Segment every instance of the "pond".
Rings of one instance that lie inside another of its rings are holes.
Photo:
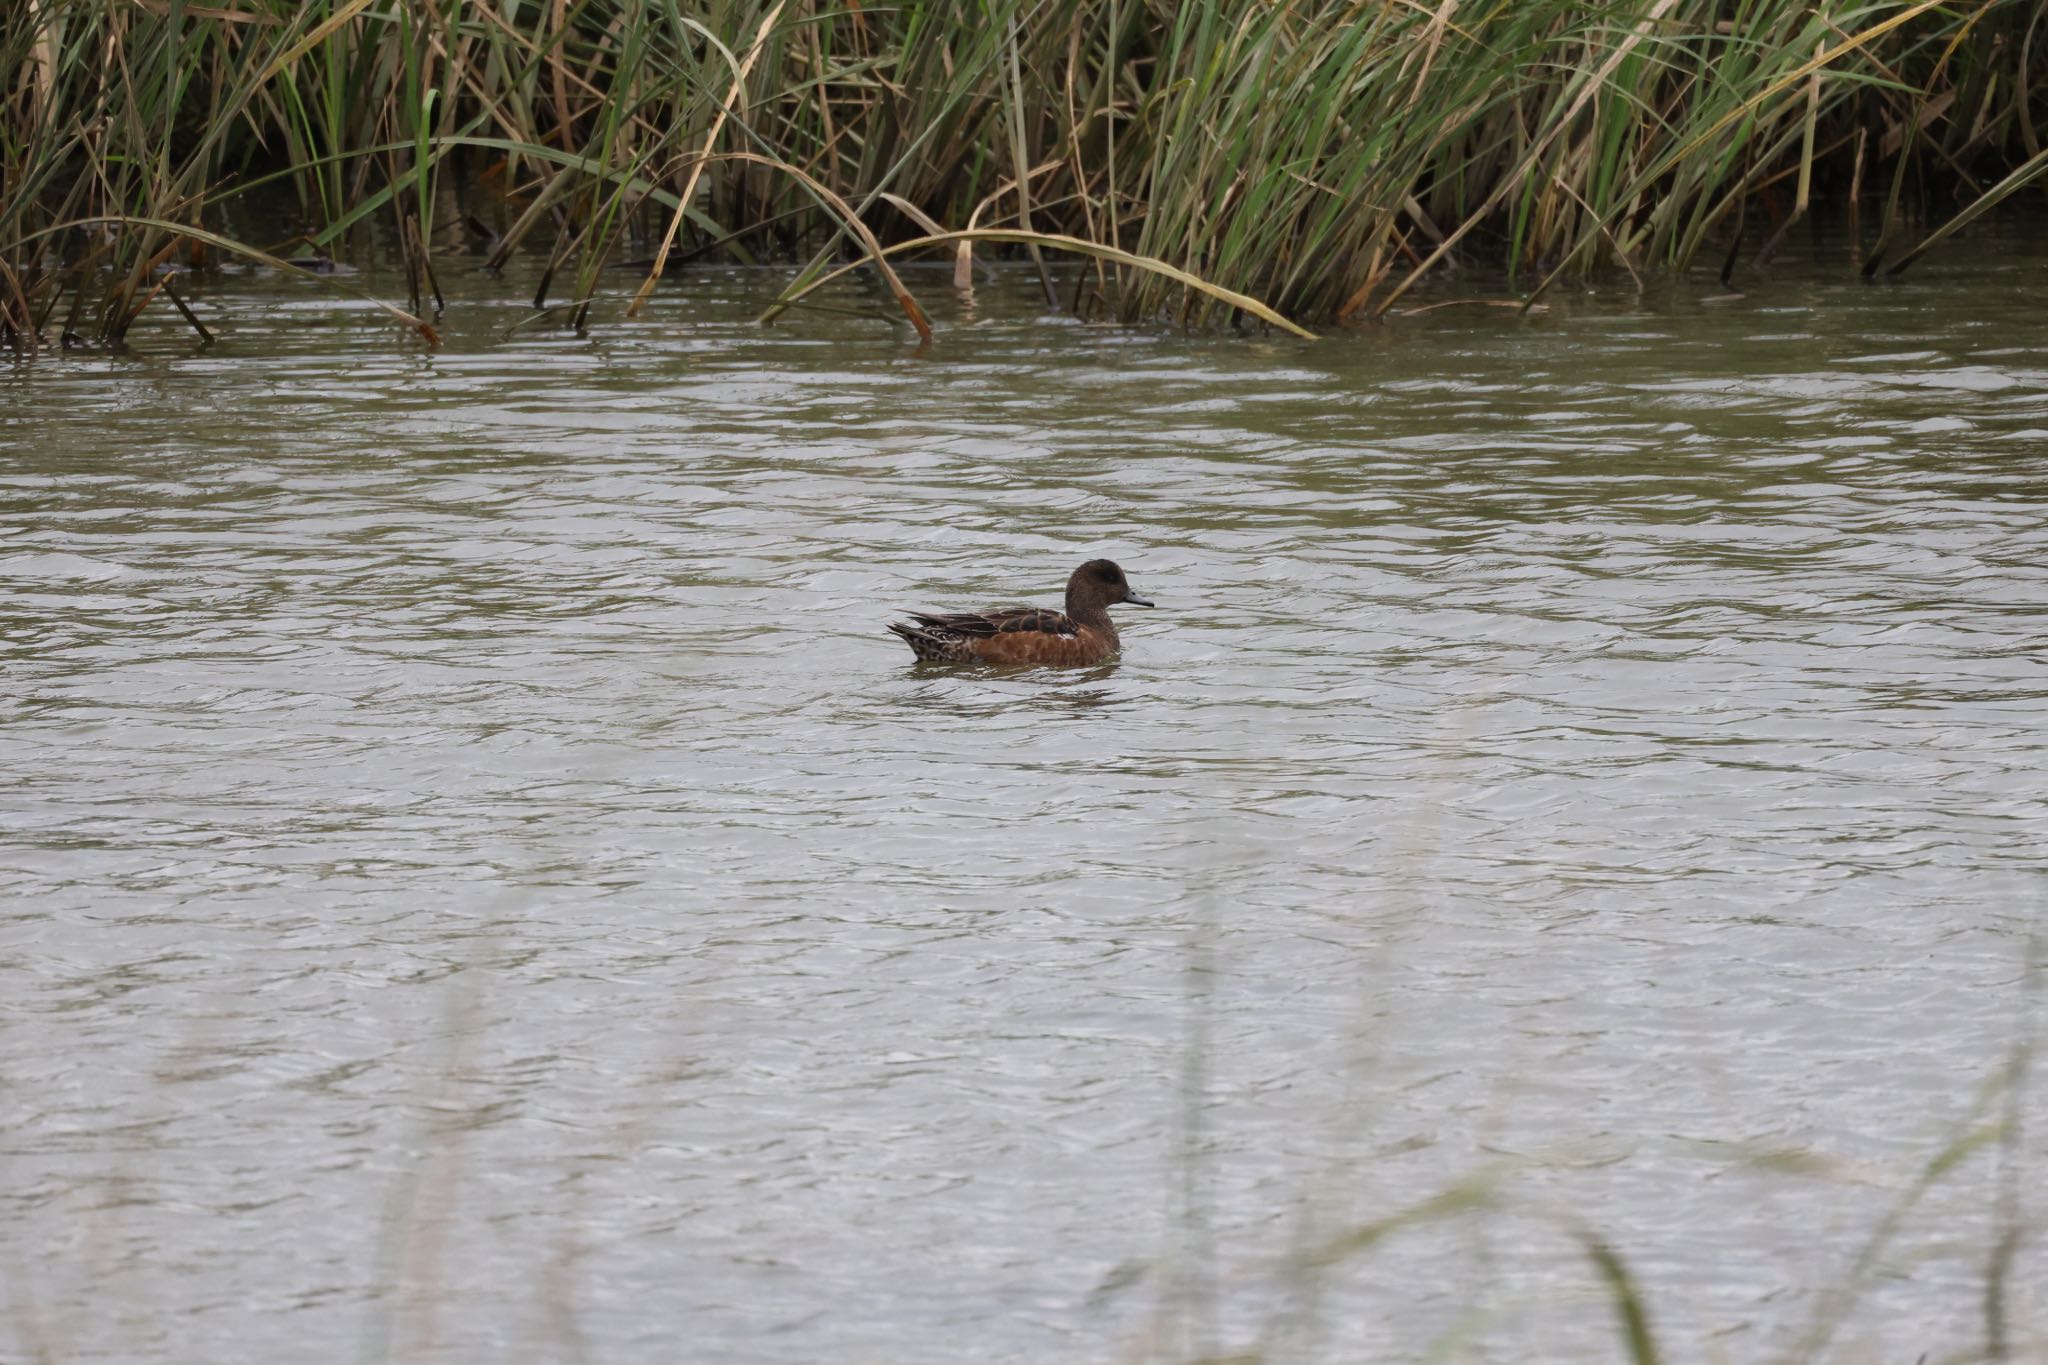
[[[1747,280],[1565,290],[1538,313],[1451,306],[1317,341],[1088,327],[1048,311],[1007,265],[962,298],[934,268],[906,272],[940,329],[928,355],[876,319],[817,311],[754,325],[788,271],[692,269],[640,321],[510,334],[533,279],[454,278],[443,350],[425,354],[366,309],[260,274],[194,290],[222,340],[201,351],[167,314],[121,355],[50,357],[0,370],[0,1217],[1,1351],[39,1359],[990,1361],[1622,1358],[1615,1266],[1671,1359],[1938,1359],[1982,1345],[1992,1251],[2013,1227],[2038,1228],[2048,1105],[1998,1078],[2042,1020],[2028,946],[2041,931],[2048,808],[2048,241],[2007,223],[1875,285],[1823,252]],[[1122,661],[1093,670],[992,672],[918,666],[884,625],[904,610],[1055,604],[1070,569],[1107,554],[1158,609],[1121,611]],[[2045,1329],[2038,1244],[2009,1271],[2010,1331]],[[2028,1121],[1918,1188],[1928,1162],[2008,1112]]]

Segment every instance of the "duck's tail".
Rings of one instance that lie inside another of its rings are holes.
[[[920,660],[955,662],[958,658],[958,637],[947,638],[925,626],[891,622],[887,627],[904,640]]]

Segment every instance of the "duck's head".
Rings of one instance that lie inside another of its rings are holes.
[[[1102,613],[1110,606],[1124,604],[1153,607],[1154,603],[1133,593],[1122,569],[1115,562],[1105,559],[1095,559],[1082,564],[1071,576],[1066,590],[1067,614],[1077,619]]]

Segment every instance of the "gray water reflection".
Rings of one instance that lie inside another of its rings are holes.
[[[1214,1343],[1282,1359],[1412,1358],[1459,1330],[1497,1360],[1614,1356],[1616,1329],[1567,1219],[1580,1218],[1629,1260],[1675,1359],[1754,1359],[1792,1343],[1926,1157],[1957,1131],[2022,1024],[2024,942],[2039,927],[2048,697],[2048,365],[2034,249],[1990,242],[1886,289],[1791,272],[1739,299],[1570,297],[1528,321],[1461,309],[1318,345],[1096,330],[1034,315],[1021,288],[955,310],[925,360],[870,323],[822,316],[764,333],[747,320],[779,276],[704,272],[654,321],[502,340],[520,290],[477,284],[438,355],[395,354],[369,315],[252,280],[217,292],[225,343],[196,355],[166,327],[127,357],[40,364],[1,375],[0,1173],[0,1341],[26,1357],[1015,1361],[1169,1358]],[[1051,602],[1075,561],[1111,553],[1161,610],[1132,615],[1121,664],[1073,675],[919,670],[880,625],[896,607]],[[1995,1160],[1982,1153],[1927,1195],[1842,1334],[1846,1358],[1939,1357],[1980,1340],[1982,1271],[2003,1215]],[[1499,1209],[1424,1225],[1312,1274],[1289,1258],[1482,1172],[1505,1172]],[[2021,1156],[2040,1172],[2047,1118],[2034,1100]]]

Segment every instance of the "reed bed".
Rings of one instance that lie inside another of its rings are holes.
[[[402,262],[407,298],[379,304],[431,342],[442,272],[528,253],[543,259],[535,319],[576,325],[649,307],[660,279],[706,256],[796,263],[773,317],[842,265],[865,263],[904,321],[929,336],[922,310],[889,263],[916,253],[948,255],[964,281],[976,250],[1029,257],[1049,298],[1086,316],[1202,325],[1251,318],[1276,326],[1384,316],[1428,273],[1464,263],[1503,268],[1525,304],[1564,275],[1717,265],[1724,274],[1766,262],[1818,200],[1850,212],[1856,269],[1894,271],[2048,171],[2048,11],[2036,0],[1609,0],[963,0],[710,0],[14,0],[0,23],[0,335],[20,349],[58,339],[117,343],[155,302],[204,331],[178,281],[226,253],[313,274],[374,242]],[[254,241],[233,201],[268,190],[293,194],[302,231]]]

